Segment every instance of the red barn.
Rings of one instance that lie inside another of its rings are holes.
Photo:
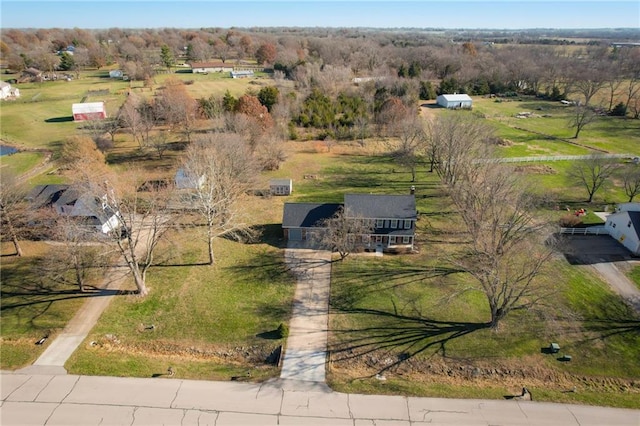
[[[87,103],[77,103],[72,105],[72,109],[73,117],[74,121],[82,121],[99,119],[103,119],[107,117],[106,111],[105,107],[104,102],[89,102]]]

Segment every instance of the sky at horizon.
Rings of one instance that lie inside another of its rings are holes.
[[[507,29],[554,28],[560,29],[595,28],[640,28],[640,1],[572,0],[547,1],[543,0],[406,0],[402,1],[374,0],[327,1],[313,0],[284,1],[272,0],[238,0],[234,1],[208,0],[185,1],[153,0],[132,1],[118,0],[105,1],[99,0],[36,1],[32,0],[11,1],[2,0],[0,4],[0,23],[3,28],[81,28],[85,29],[124,28],[283,27],[342,27]]]

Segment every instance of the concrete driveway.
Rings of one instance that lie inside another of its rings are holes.
[[[634,309],[640,314],[640,289],[621,271],[640,264],[640,259],[633,257],[627,249],[609,236],[581,235],[565,236],[563,249],[565,256],[570,263],[591,268],[618,294]]]
[[[297,280],[292,317],[289,326],[289,336],[286,343],[280,378],[285,379],[321,383],[325,383],[325,368],[326,358],[331,269],[331,252],[307,247],[304,242],[290,242],[288,247],[285,251],[285,262]]]

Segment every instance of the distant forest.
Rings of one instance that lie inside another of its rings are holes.
[[[29,68],[36,68],[44,72],[73,71],[119,67],[132,80],[147,80],[158,72],[165,72],[174,66],[197,62],[213,61],[236,65],[259,66],[273,73],[274,78],[292,80],[300,91],[318,89],[323,93],[331,94],[339,84],[360,77],[379,81],[384,77],[388,89],[400,97],[431,99],[441,93],[467,93],[471,95],[504,94],[514,93],[542,96],[558,100],[568,98],[587,105],[598,99],[598,107],[610,112],[619,102],[632,117],[640,117],[640,29],[564,30],[560,29],[512,30],[376,29],[366,28],[273,28],[132,29],[113,28],[100,30],[72,29],[3,29],[0,45],[1,63],[6,72],[18,73]]]

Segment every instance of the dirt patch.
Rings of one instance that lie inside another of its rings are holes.
[[[374,376],[382,371],[386,378],[401,377],[407,381],[437,383],[455,386],[463,385],[488,386],[492,387],[501,386],[507,389],[520,389],[523,385],[561,391],[574,388],[581,390],[611,392],[628,392],[640,395],[640,379],[626,379],[578,375],[556,370],[539,364],[535,358],[522,358],[516,361],[497,361],[487,362],[483,361],[427,360],[406,359],[396,365],[393,364],[399,359],[390,357],[388,353],[371,353],[366,355],[338,360],[333,359],[330,367],[334,374],[346,379],[360,379]]]
[[[523,165],[517,166],[513,169],[516,173],[529,174],[535,174],[543,175],[557,174],[556,170],[551,167],[547,165],[541,164],[532,164],[530,165]]]
[[[89,349],[97,351],[119,352],[125,354],[157,358],[178,357],[182,360],[205,361],[229,365],[248,366],[265,365],[279,344],[228,347],[208,345],[184,345],[158,340],[146,342],[124,342],[112,335],[106,335],[95,341],[89,342]]]

